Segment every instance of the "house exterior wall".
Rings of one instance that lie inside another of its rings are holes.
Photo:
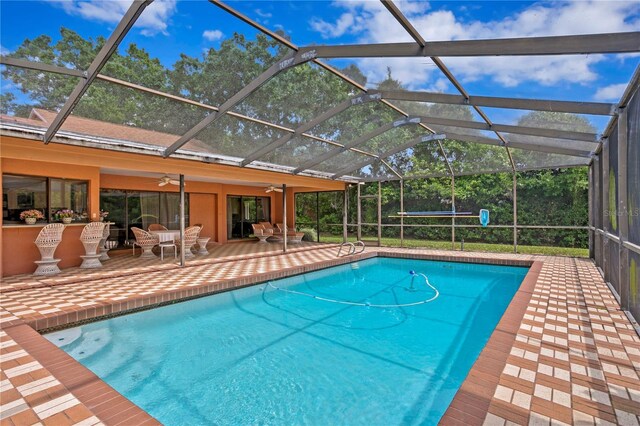
[[[90,220],[98,220],[101,188],[115,189],[177,192],[177,186],[170,185],[159,187],[154,178],[126,175],[139,173],[180,174],[186,174],[186,190],[190,197],[190,222],[204,224],[203,234],[220,243],[227,242],[227,195],[267,196],[271,198],[271,222],[282,222],[282,194],[275,192],[265,194],[264,188],[250,185],[257,183],[281,184],[286,183],[288,187],[287,208],[287,222],[293,225],[295,216],[294,197],[296,187],[330,190],[343,189],[344,183],[256,170],[170,158],[164,159],[153,156],[57,144],[45,145],[37,141],[12,137],[0,137],[0,173],[84,180],[89,181],[88,207]],[[0,229],[2,261],[0,265],[0,276],[34,272],[35,267],[34,261],[39,259],[39,252],[33,242],[43,225],[17,225],[3,224]],[[73,224],[66,227],[63,239],[56,252],[56,258],[62,259],[59,265],[63,268],[77,266],[81,263],[80,255],[85,254],[79,239],[83,224]],[[212,179],[246,181],[248,185],[205,182],[198,179]],[[119,174],[100,173],[105,168],[119,170]]]

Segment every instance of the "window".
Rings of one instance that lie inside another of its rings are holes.
[[[63,210],[72,210],[76,215],[76,219],[83,219],[86,221],[88,217],[88,182],[84,181],[55,179],[50,179],[50,191],[49,208],[51,217],[55,218],[58,211]]]
[[[20,212],[33,209],[41,211],[49,223],[57,221],[57,211],[65,209],[74,211],[73,221],[84,222],[88,220],[88,181],[58,179],[42,177],[13,175],[6,174],[2,176],[3,198],[3,223],[21,223]]]

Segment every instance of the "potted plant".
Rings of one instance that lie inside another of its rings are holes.
[[[104,221],[107,217],[109,214],[109,212],[101,209],[99,215],[100,221]]]
[[[59,210],[56,212],[56,216],[61,219],[64,224],[69,224],[71,223],[74,216],[74,214],[73,210],[67,209],[61,209],[63,210]]]
[[[38,219],[39,220],[44,219],[44,215],[41,211],[34,209],[30,209],[32,210],[26,210],[20,213],[20,219],[25,221],[27,225],[34,225]]]

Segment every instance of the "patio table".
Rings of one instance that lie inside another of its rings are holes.
[[[154,231],[149,231],[151,234],[156,235],[159,237],[159,242],[161,243],[169,241],[173,241],[180,238],[180,231],[178,230],[152,230]]]

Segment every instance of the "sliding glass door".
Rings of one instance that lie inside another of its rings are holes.
[[[270,222],[270,197],[227,196],[227,239],[237,239],[248,238],[253,232],[251,224],[262,222]]]
[[[149,225],[158,223],[170,229],[179,229],[180,224],[179,205],[179,193],[174,193],[101,189],[100,202],[100,209],[109,212],[106,220],[112,222],[110,239],[118,241],[119,245],[126,245],[128,241],[135,238],[131,230],[132,226],[147,230]],[[189,199],[187,193],[185,199],[185,223],[189,225]]]

